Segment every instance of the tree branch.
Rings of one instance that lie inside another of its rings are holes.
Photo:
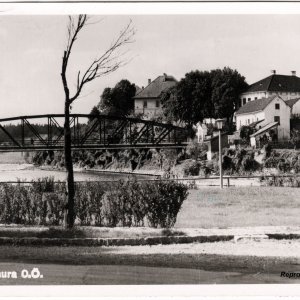
[[[124,46],[124,45],[129,44],[134,42],[133,37],[135,34],[135,30],[132,26],[132,21],[130,20],[126,27],[122,30],[116,39],[105,52],[93,61],[86,70],[81,77],[80,75],[80,71],[78,72],[76,90],[73,96],[69,98],[70,104],[76,100],[80,94],[83,88],[87,83],[92,81],[97,78],[107,75],[115,71],[122,66],[126,65],[126,61],[122,58],[126,52],[124,53],[118,53],[118,50]],[[68,40],[67,49],[65,57],[63,61],[63,69],[65,73],[71,51],[78,34],[84,26],[89,25],[85,22],[89,19],[85,16],[79,16],[76,25],[74,19],[71,17],[69,17],[68,35]]]

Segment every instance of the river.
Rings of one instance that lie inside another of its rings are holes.
[[[0,182],[19,181],[29,181],[36,180],[40,178],[51,176],[57,181],[65,181],[66,177],[65,171],[59,170],[53,170],[44,168],[38,168],[31,164],[26,163],[24,156],[20,153],[0,153]],[[75,181],[109,181],[114,180],[125,179],[133,175],[127,174],[107,172],[84,170],[75,168],[74,177]],[[145,175],[138,175],[139,178],[149,178]]]
[[[30,164],[5,164],[1,163],[0,166],[0,182],[23,181],[29,181],[36,180],[39,178],[51,176],[57,181],[66,181],[66,175],[65,171],[56,170],[52,170],[37,168]],[[74,177],[75,181],[107,181],[123,179],[134,176],[129,174],[116,173],[95,171],[75,170],[74,173]],[[146,175],[138,175],[139,178],[147,178]]]

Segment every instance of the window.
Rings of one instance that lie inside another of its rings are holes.
[[[257,97],[255,97],[255,100],[257,100]]]
[[[275,109],[278,110],[280,109],[280,104],[278,103],[275,104]]]
[[[274,122],[278,122],[278,125],[280,125],[280,116],[274,116]]]
[[[144,100],[143,105],[144,108],[147,108],[147,100]]]
[[[251,98],[248,98],[248,102],[251,101]]]
[[[246,98],[243,98],[243,105],[246,104]]]
[[[160,101],[158,100],[156,100],[156,108],[160,107]]]
[[[248,119],[248,124],[250,124],[250,119]]]

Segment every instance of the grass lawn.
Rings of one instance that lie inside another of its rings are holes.
[[[232,187],[223,189],[212,187],[204,187],[197,190],[190,190],[188,198],[184,203],[178,215],[175,227],[180,228],[211,228],[215,227],[219,228],[257,226],[300,226],[300,188],[276,187]]]

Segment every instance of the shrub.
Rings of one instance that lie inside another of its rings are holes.
[[[241,163],[241,170],[244,171],[255,171],[259,169],[260,169],[260,164],[254,159],[253,155],[246,155],[243,159]]]
[[[203,143],[199,143],[194,141],[193,142],[189,142],[186,148],[186,153],[191,159],[195,159],[196,161],[199,157],[203,156],[203,152],[204,154],[207,150],[207,145]]]
[[[256,130],[252,127],[248,126],[242,126],[240,130],[240,137],[245,143],[249,144],[250,140],[250,135],[254,133],[255,131]]]
[[[300,187],[300,178],[294,177],[288,177],[274,176],[270,178],[269,177],[266,181],[265,179],[265,185],[267,186],[286,187]]]
[[[188,193],[185,185],[178,183],[174,181],[161,181],[156,184],[148,184],[144,187],[151,193],[147,193],[147,212],[146,216],[149,223],[151,227],[159,227],[168,228],[174,226],[176,219],[178,213],[181,207],[183,202],[187,197]]]
[[[75,190],[75,210],[77,218],[76,221],[83,225],[110,226],[144,226],[146,219],[151,227],[170,227],[175,224],[177,215],[183,202],[186,198],[188,193],[186,186],[174,181],[157,181],[149,182],[127,181],[120,181],[112,184],[95,182],[77,183]],[[66,201],[65,192],[65,184],[61,183],[55,183],[52,178],[44,178],[29,185],[15,184],[0,184],[0,222],[8,224],[41,224],[58,225],[63,223],[63,209]]]
[[[195,176],[199,175],[200,168],[200,164],[196,161],[194,160],[190,160],[190,159],[183,162],[183,172],[184,176]]]
[[[265,144],[263,148],[265,153],[265,159],[271,156],[272,150],[272,145],[268,143],[266,144]]]
[[[232,161],[232,158],[230,156],[224,155],[223,158],[222,166],[223,170],[229,170],[234,171],[234,165]]]

